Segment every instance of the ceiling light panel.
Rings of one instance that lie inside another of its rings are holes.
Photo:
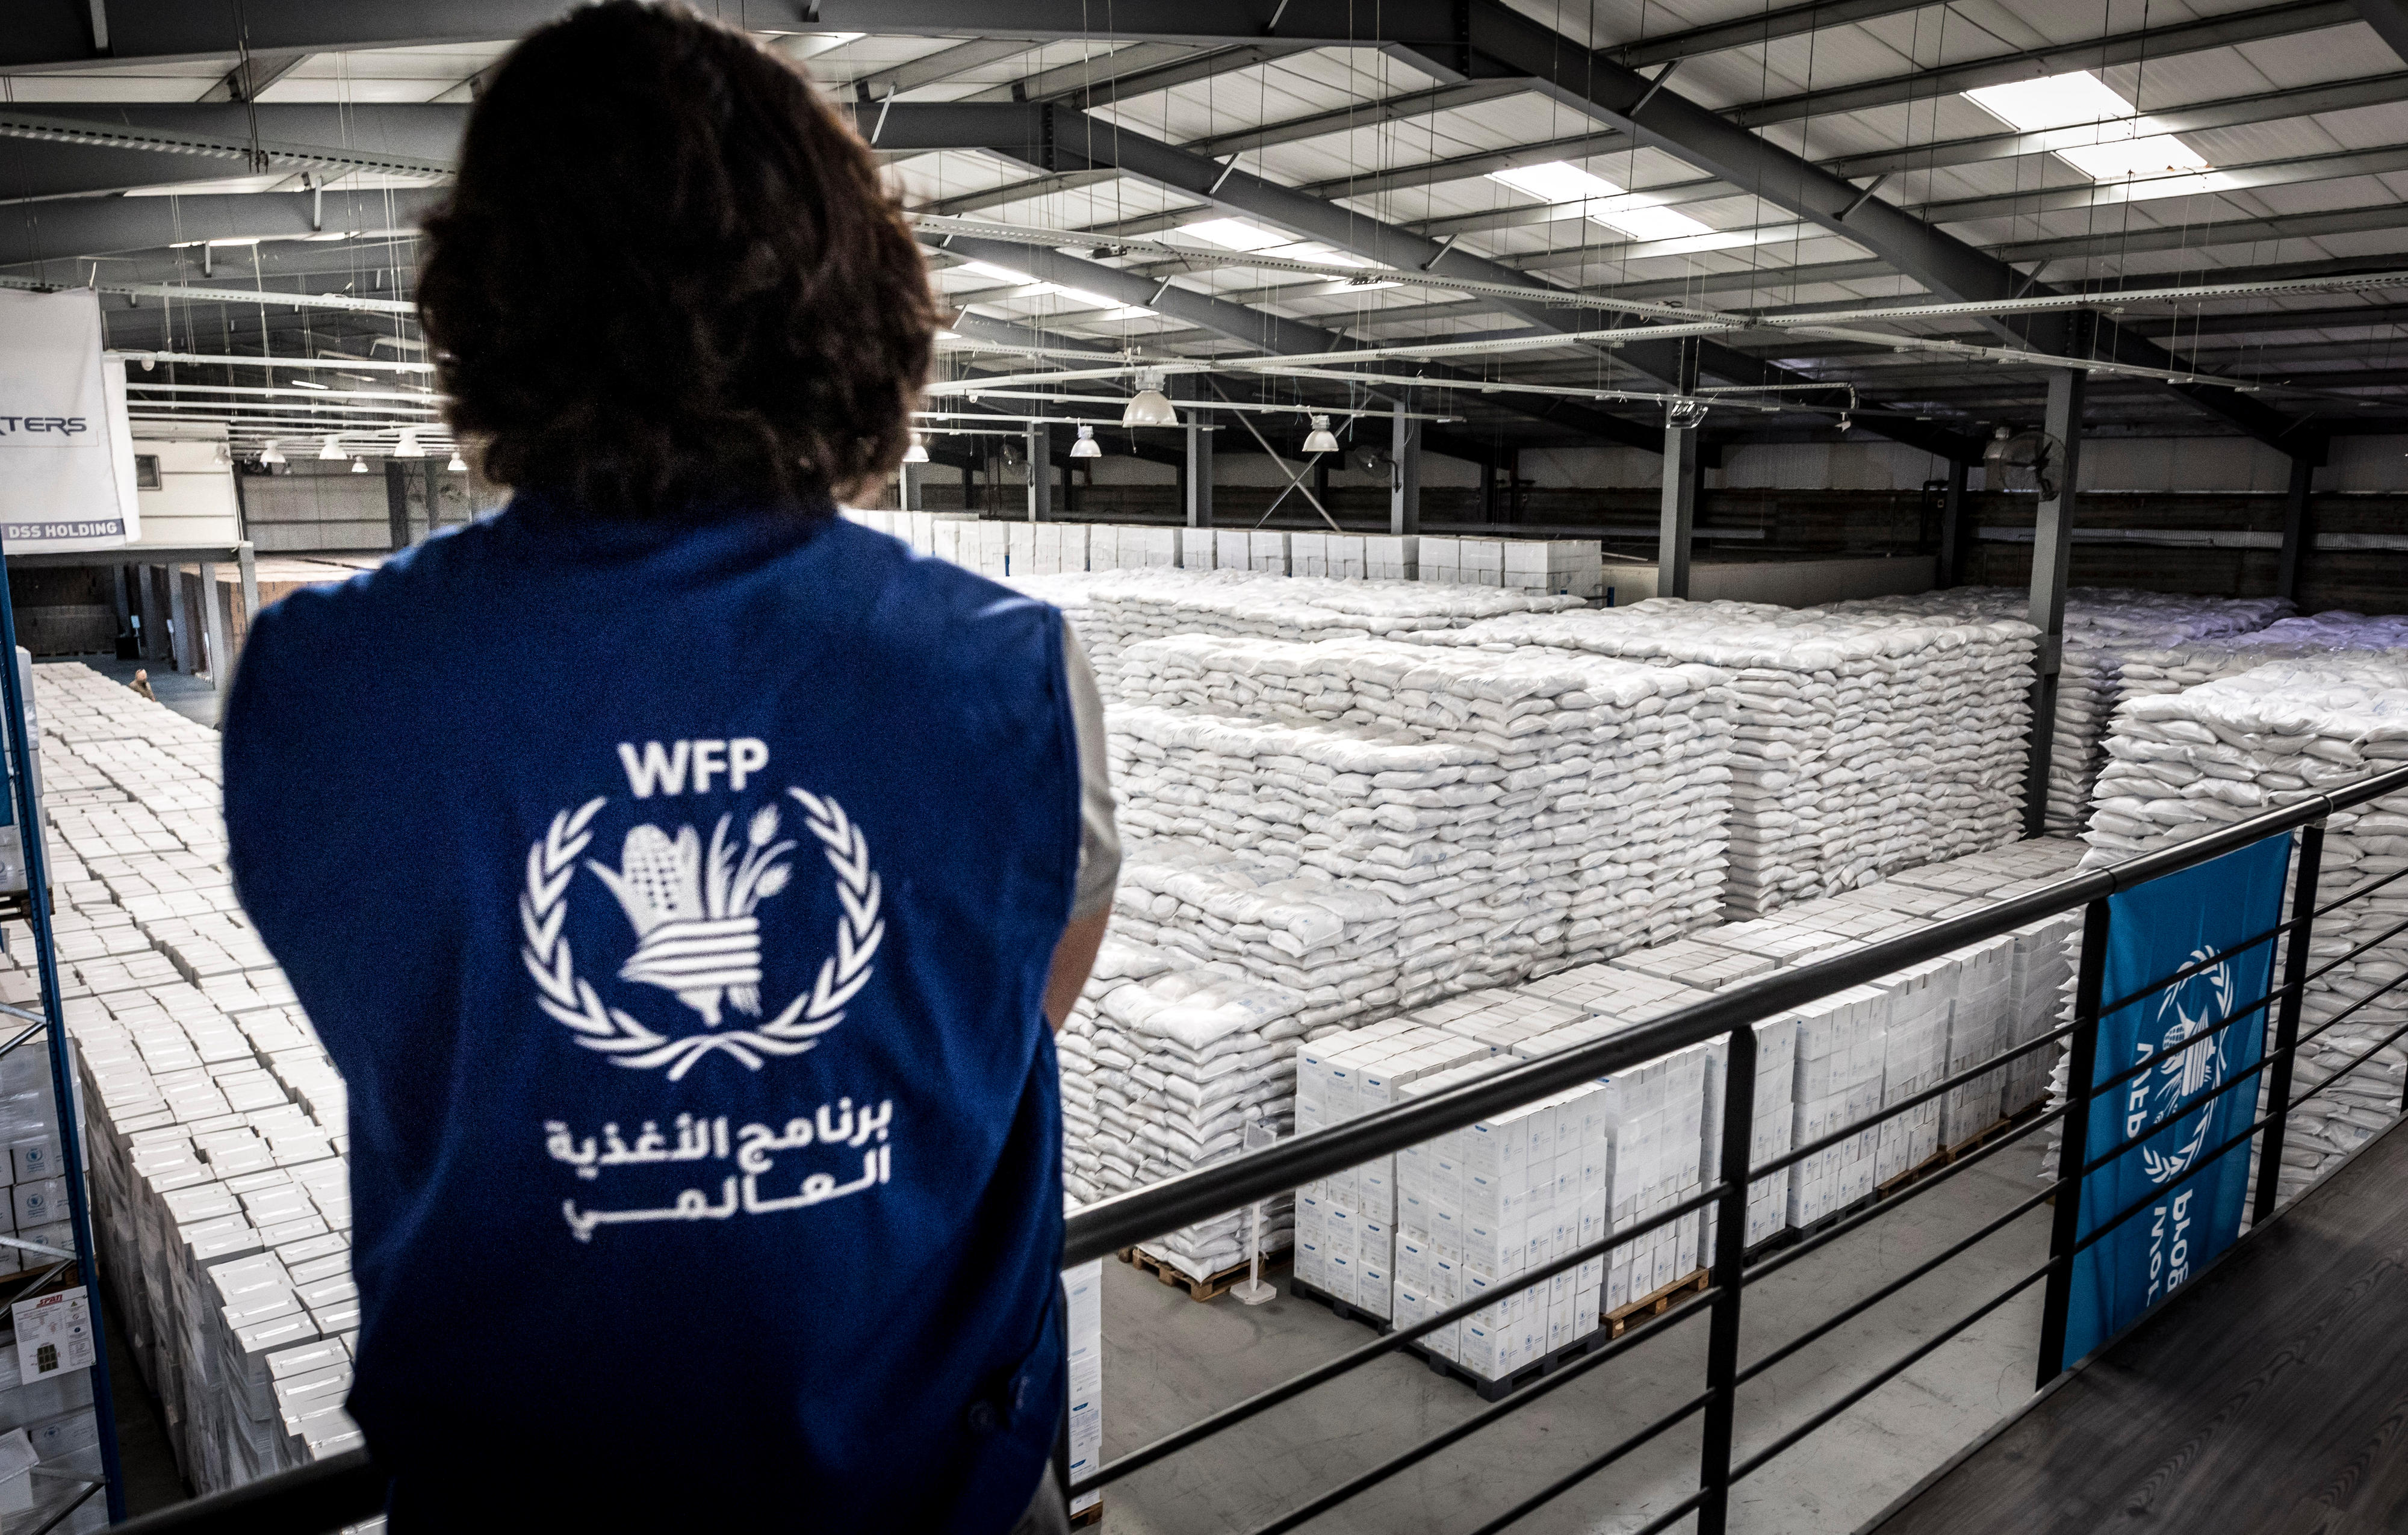
[[[2111,180],[2212,170],[2209,162],[2171,135],[2146,133],[2148,124],[2119,93],[2088,71],[2074,72],[1968,91],[1965,96],[2007,124],[2026,133],[2095,123],[2099,132],[2098,143],[2057,150],[2057,156],[2094,180]]]
[[[1651,240],[1678,238],[1713,233],[1709,225],[1656,202],[1643,194],[1629,193],[1614,183],[1567,162],[1560,161],[1489,173],[1488,179],[1555,207],[1578,207],[1584,218],[1636,239]]]

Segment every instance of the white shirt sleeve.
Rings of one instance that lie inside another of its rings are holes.
[[[1122,859],[1110,772],[1102,705],[1096,679],[1070,624],[1064,620],[1064,657],[1066,680],[1072,709],[1082,788],[1081,839],[1072,921],[1083,920],[1109,909],[1114,897]]]

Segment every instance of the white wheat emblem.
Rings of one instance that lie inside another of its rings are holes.
[[[867,982],[883,932],[882,891],[861,830],[836,801],[790,788],[834,873],[840,908],[835,954],[824,961],[811,988],[770,1020],[748,1027],[672,1037],[657,1032],[620,1009],[606,1007],[591,984],[576,975],[564,926],[566,893],[592,836],[589,825],[605,798],[556,815],[546,835],[530,847],[521,909],[523,962],[538,989],[538,1006],[577,1033],[578,1042],[635,1069],[667,1067],[670,1080],[680,1079],[704,1055],[722,1050],[756,1071],[767,1057],[800,1054],[842,1021],[846,1006]],[[779,814],[773,806],[752,815],[740,851],[727,837],[732,818],[721,818],[706,858],[692,826],[673,839],[654,825],[638,825],[624,839],[618,870],[590,860],[587,867],[612,890],[638,934],[638,949],[619,973],[621,978],[670,990],[716,1031],[724,1022],[721,1002],[748,1017],[760,1016],[761,945],[754,908],[790,883],[792,840],[778,841]]]

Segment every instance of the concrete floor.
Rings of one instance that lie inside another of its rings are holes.
[[[2042,1291],[2037,1283],[1734,1489],[1731,1529],[1767,1535],[1852,1530],[2008,1413],[2032,1392]],[[1123,1535],[1200,1535],[1249,1530],[1484,1407],[1468,1389],[1409,1356],[1394,1354],[1105,1491],[1106,1528]],[[1707,1326],[1696,1307],[1652,1340],[1308,1525],[1312,1531],[1457,1532],[1473,1529],[1700,1390]],[[1107,1261],[1104,1319],[1107,1460],[1366,1341],[1368,1329],[1289,1295],[1252,1309],[1226,1298],[1204,1305],[1127,1266]],[[2046,1258],[2049,1210],[2044,1204],[1881,1306],[1742,1389],[1736,1435],[1742,1459],[1991,1297]],[[1746,1290],[1742,1353],[1743,1365],[1942,1250],[2038,1190],[2036,1144],[2014,1145],[1931,1193]],[[1698,1440],[1693,1417],[1514,1527],[1545,1534],[1633,1531],[1694,1490]]]
[[[137,669],[147,670],[155,695],[163,704],[201,724],[214,726],[218,722],[219,699],[215,685],[208,678],[176,672],[164,662],[121,661],[109,653],[39,658],[38,665],[52,662],[78,662],[121,683],[130,684]]]

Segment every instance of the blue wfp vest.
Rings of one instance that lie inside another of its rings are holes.
[[[1063,1414],[1058,1086],[1041,989],[1071,902],[1078,848],[1078,779],[1058,612],[852,523],[742,511],[682,528],[588,524],[552,497],[522,493],[507,509],[339,586],[301,591],[262,615],[247,643],[225,724],[225,811],[237,890],[348,1083],[360,1328],[351,1411],[394,1481],[397,1522],[461,1522],[499,1482],[531,1487],[536,1502],[638,1516],[770,1514],[772,1528],[1003,1530],[1034,1490]]]

